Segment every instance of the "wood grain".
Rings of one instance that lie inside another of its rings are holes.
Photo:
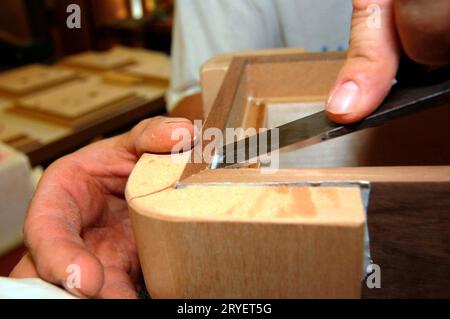
[[[340,181],[369,181],[375,183],[395,183],[399,182],[412,183],[445,182],[450,181],[450,166],[389,166],[385,167],[349,167],[327,168],[310,168],[280,169],[274,174],[261,174],[260,169],[229,169],[207,170],[200,175],[194,175],[182,181],[187,184],[208,183],[221,183],[228,182],[232,183],[251,182],[270,183],[278,181],[286,183],[299,182]],[[241,176],[243,170],[245,170],[245,174]]]
[[[316,101],[325,100],[331,87],[334,83],[338,73],[344,62],[344,60],[339,59],[335,60],[296,61],[288,63],[284,62],[272,63],[250,63],[247,72],[248,90],[247,94],[257,100],[261,100],[268,104],[272,100],[280,101],[299,100],[309,100]],[[290,85],[283,85],[288,82]]]
[[[174,176],[180,175],[184,184],[189,184],[186,189],[173,189],[173,183],[167,183],[163,191],[158,192],[147,183],[162,170],[153,172],[146,156],[141,160],[130,178],[127,190],[137,187],[136,197],[127,196],[147,285],[155,297],[174,296],[226,297],[259,296],[315,296],[318,291],[327,291],[326,296],[332,295],[324,283],[317,291],[314,283],[299,289],[310,289],[311,294],[279,294],[280,288],[266,289],[281,282],[284,287],[290,287],[283,274],[287,273],[296,278],[304,277],[285,263],[292,259],[296,265],[305,261],[304,256],[298,260],[297,246],[290,246],[294,240],[305,243],[305,238],[293,234],[309,229],[305,212],[327,205],[327,187],[315,187],[324,197],[305,196],[296,191],[287,191],[302,201],[293,206],[287,219],[281,219],[278,212],[287,206],[292,198],[284,198],[278,192],[285,192],[289,185],[273,185],[273,183],[291,183],[369,181],[372,189],[368,210],[368,223],[372,256],[375,263],[381,266],[381,289],[368,289],[362,281],[363,296],[367,298],[392,297],[450,297],[448,273],[450,273],[449,232],[450,146],[445,122],[448,117],[448,109],[441,108],[392,123],[369,134],[355,135],[353,139],[361,145],[367,142],[367,147],[339,150],[339,144],[329,145],[330,163],[342,153],[349,152],[356,165],[369,165],[365,167],[346,167],[281,169],[273,175],[261,174],[259,169],[207,170],[205,164],[190,164],[178,167]],[[344,54],[331,53],[237,58],[233,59],[206,123],[205,128],[247,127],[258,126],[266,115],[264,104],[301,103],[322,100],[341,63]],[[252,277],[244,276],[247,266],[269,269],[271,275],[257,274],[262,286]],[[323,242],[319,240],[306,249],[319,249],[334,247],[332,242]],[[282,248],[282,256],[274,253],[268,260],[262,251],[263,245],[273,251]],[[311,152],[313,160],[320,164],[324,155],[317,149]],[[255,250],[249,248],[248,243],[257,248],[258,256],[264,256],[262,263],[251,255]],[[309,274],[307,280],[321,281],[324,276]],[[243,283],[256,284],[257,290],[248,291]],[[349,202],[362,200],[347,194]],[[297,65],[296,72],[290,72],[289,64]],[[361,242],[355,240],[349,250],[359,246]],[[302,231],[294,227],[295,220],[300,222]],[[256,183],[244,189],[242,183]],[[294,207],[304,212],[297,216]],[[226,281],[221,281],[221,274],[225,274]],[[294,228],[281,228],[288,224]],[[340,236],[339,241],[350,237]],[[340,206],[333,203],[333,210]],[[240,262],[234,263],[233,256]],[[201,278],[206,271],[208,276]]]
[[[199,175],[192,176],[186,183],[233,183],[250,182],[265,183],[282,182],[286,183],[303,182],[330,182],[371,181],[371,190],[368,214],[368,222],[372,260],[381,267],[381,289],[370,289],[363,283],[363,297],[368,298],[450,298],[448,274],[450,270],[450,236],[448,231],[450,227],[449,199],[450,185],[450,166],[418,166],[416,167],[360,167],[282,170],[273,175],[261,175],[259,170],[253,169],[238,170],[206,171]]]
[[[142,157],[129,179],[126,192],[141,261],[148,290],[154,298],[324,298],[358,298],[360,294],[360,282],[362,274],[362,245],[364,214],[359,187],[340,188],[336,187],[323,188],[288,186],[190,186],[179,189],[173,187],[180,175],[185,164],[181,161],[174,162],[169,156],[156,156],[147,154]]]
[[[371,240],[371,252],[374,262],[381,267],[381,289],[370,289],[363,285],[363,298],[450,298],[450,250],[450,210],[450,179],[441,182],[437,181],[414,183],[397,182],[393,183],[374,183],[372,187],[370,207],[368,217],[369,232]]]
[[[210,113],[203,126],[203,130],[206,130],[210,128],[216,128],[223,131],[226,126],[226,120],[230,111],[235,95],[235,91],[238,85],[234,83],[239,83],[244,71],[246,60],[244,59],[235,59],[232,63],[232,68],[237,71],[233,72],[228,72],[221,90],[214,104],[213,110]],[[195,155],[193,152],[191,162],[186,166],[182,176],[182,180],[207,168],[208,163],[204,162],[200,163],[195,163],[194,156],[201,158],[203,158],[202,153]],[[203,144],[202,148],[194,148],[195,151],[199,150],[201,152],[210,141],[203,140]]]

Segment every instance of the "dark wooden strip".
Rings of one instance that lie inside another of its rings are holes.
[[[441,183],[374,183],[372,187],[368,219],[372,258],[381,268],[381,289],[369,289],[363,284],[363,298],[450,298],[450,182]]]

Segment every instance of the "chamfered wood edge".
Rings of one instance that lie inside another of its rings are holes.
[[[358,219],[352,219],[329,220],[309,218],[301,218],[298,216],[278,218],[274,217],[269,217],[247,218],[247,216],[236,217],[183,215],[182,213],[170,214],[166,215],[153,210],[145,204],[145,198],[169,190],[174,190],[176,187],[185,164],[181,161],[186,161],[191,154],[185,153],[174,161],[171,159],[170,155],[162,155],[144,154],[141,158],[132,172],[126,186],[125,192],[125,196],[131,212],[141,214],[151,218],[160,219],[168,221],[181,222],[185,221],[194,222],[206,221],[219,222],[232,222],[271,223],[301,223],[313,225],[324,225],[330,223],[347,226],[354,225],[358,226],[364,222],[364,218]],[[329,186],[325,192],[330,191],[337,191],[344,195],[346,194],[356,201],[355,208],[357,206],[360,198],[360,189],[355,185],[341,187],[337,185],[335,186]],[[270,191],[277,192],[280,188],[293,187],[284,185],[241,185],[237,184],[233,187],[246,187],[250,190],[261,190],[261,188],[266,188]],[[250,181],[258,183],[259,181],[251,176],[246,180],[246,171],[252,174],[259,170],[247,169],[242,169],[240,182]],[[213,185],[203,184],[204,192],[212,191],[214,187],[228,187],[232,188],[234,185]],[[294,186],[309,189],[315,194],[321,191],[316,187],[311,187],[307,185]],[[202,205],[195,197],[189,201]],[[322,208],[317,202],[317,208]],[[192,185],[193,188],[200,185]],[[219,171],[212,171],[219,173]]]
[[[359,167],[316,169],[280,170],[278,178],[282,177],[284,182],[295,182],[293,174],[298,175],[300,181],[308,181],[317,175],[317,180],[324,181],[326,176],[334,176],[334,180],[345,178],[345,180],[354,180],[364,179],[372,182],[373,199],[370,204],[368,217],[369,231],[371,238],[372,257],[375,263],[380,264],[384,272],[383,290],[364,290],[364,297],[389,296],[393,297],[420,296],[427,296],[419,290],[406,293],[403,289],[411,276],[403,277],[404,270],[411,260],[420,265],[414,270],[422,270],[430,259],[445,258],[445,242],[438,242],[447,238],[445,234],[446,224],[436,223],[439,208],[444,215],[447,206],[438,199],[447,197],[450,181],[450,166],[444,166],[412,167]],[[129,202],[131,215],[134,224],[141,224],[136,231],[139,246],[146,246],[147,239],[140,238],[148,231],[145,223],[157,223],[166,225],[191,225],[198,224],[196,220],[184,219],[175,220],[140,213],[141,207],[134,202]],[[431,278],[433,270],[429,269],[426,276],[414,275],[414,282],[418,284],[426,278],[430,278],[430,283],[426,282],[426,292],[438,288],[443,276]],[[406,216],[405,224],[397,225],[398,216],[397,211],[398,203],[394,200],[400,193],[400,204],[417,200],[417,206],[411,211],[409,206],[400,205],[398,209]],[[242,182],[237,170],[225,170],[220,177]],[[208,174],[221,173],[217,171],[203,172],[198,176],[201,182],[217,182],[219,178],[212,180]],[[266,176],[262,178],[258,171],[254,169],[246,169],[249,175],[255,174],[259,181],[264,180],[268,182],[275,180]],[[440,227],[439,232],[426,234],[430,226]],[[416,251],[412,256],[407,247],[413,247],[421,252],[419,257]],[[432,296],[446,296],[444,287]],[[397,247],[398,243],[396,237],[401,238],[402,243],[401,250]],[[437,246],[432,246],[437,252],[428,252],[431,244]],[[386,229],[389,225],[388,232],[392,238],[386,239]],[[186,182],[198,183],[193,177]],[[147,174],[141,178],[150,178]],[[131,196],[127,188],[127,197]],[[385,218],[391,220],[386,224]],[[282,224],[287,227],[293,224]],[[392,256],[397,258],[394,263]],[[405,231],[409,234],[405,238]],[[432,244],[427,242],[432,239]],[[421,230],[417,230],[418,224]],[[445,265],[440,268],[445,269]]]
[[[244,73],[247,58],[242,58],[236,59],[236,58],[232,60],[230,68],[233,69],[233,72],[227,72],[227,73],[212,109],[205,122],[202,129],[206,130],[210,128],[217,128],[221,130],[225,130],[226,121],[228,117],[235,94],[237,88],[240,82],[241,75]],[[185,167],[181,177],[182,180],[207,168],[208,164],[204,162],[200,163],[196,163],[193,159],[195,153],[192,153],[192,161]],[[202,150],[206,145],[207,141],[203,141],[203,145]]]
[[[269,183],[274,182],[292,183],[299,182],[326,182],[367,181],[373,183],[414,183],[437,182],[450,182],[450,166],[388,166],[384,167],[350,167],[280,169],[274,174],[263,174],[260,169],[229,169],[207,170],[192,176],[182,182],[187,184],[202,183],[219,183],[228,182],[232,183],[249,182]]]
[[[190,216],[166,216],[156,213],[152,202],[145,201],[150,196],[159,196],[165,192],[179,192],[173,188],[185,163],[172,161],[169,156],[144,154],[133,171],[127,184],[126,195],[137,246],[147,287],[154,298],[213,298],[226,297],[267,298],[282,297],[359,298],[361,291],[363,252],[363,240],[365,217],[360,191],[357,187],[337,188],[331,193],[338,195],[339,199],[310,197],[308,189],[300,198],[310,198],[304,211],[310,211],[310,204],[314,207],[311,218],[322,217],[321,222],[307,222],[306,218],[256,219],[198,218]],[[209,189],[205,185],[203,200],[191,198],[200,209],[211,204]],[[215,289],[202,286],[207,277],[212,277],[220,273]],[[289,285],[290,279],[300,272],[305,279]],[[316,284],[316,276],[308,276],[310,272],[323,274],[322,283]],[[331,195],[322,188],[312,187],[315,193]],[[182,214],[185,201],[181,200],[175,209]],[[283,208],[282,201],[272,201],[274,209]],[[304,247],[293,254],[287,246]],[[268,263],[262,269],[258,264],[259,259]],[[287,201],[290,209],[300,204]],[[221,259],[230,261],[230,257],[237,262],[225,264]],[[222,196],[223,202],[228,203],[229,197]],[[326,247],[331,247],[334,253],[330,255]],[[331,284],[322,288],[328,278]],[[234,208],[225,204],[225,210]],[[296,188],[294,194],[298,194],[300,188]],[[291,269],[288,273],[279,269]],[[246,191],[244,201],[248,200]],[[320,243],[317,247],[311,243]],[[291,256],[297,256],[295,262]],[[347,215],[343,220],[341,215]],[[346,222],[333,222],[337,220]]]
[[[234,217],[228,218],[224,217],[206,216],[195,216],[178,214],[176,215],[171,214],[167,215],[156,212],[145,204],[144,197],[151,196],[156,193],[152,193],[139,197],[127,197],[127,203],[131,214],[136,214],[143,217],[164,222],[175,223],[216,223],[239,224],[243,223],[256,224],[302,225],[317,226],[328,226],[341,227],[358,228],[363,226],[365,222],[365,216],[362,214],[356,219],[352,220],[346,219],[345,221],[327,220],[321,220],[293,217],[285,217],[281,218],[275,217],[258,217],[260,218]],[[327,187],[327,190],[343,192],[346,195],[351,195],[351,198],[359,207],[353,207],[363,214],[364,210],[361,200],[360,190],[357,186],[345,187],[334,186],[336,187]],[[305,186],[289,186],[292,187],[300,187],[320,192],[320,188]],[[205,186],[204,192],[208,192],[214,187],[221,187],[219,186]],[[277,186],[263,186],[274,191]],[[192,198],[192,202],[200,203],[196,198]],[[248,186],[250,191],[252,186]],[[234,186],[225,186],[229,188]],[[164,192],[166,189],[160,191]]]
[[[276,174],[261,174],[260,169],[242,169],[206,170],[183,181],[187,185],[203,184],[207,193],[209,187],[215,187],[207,184],[222,183],[257,183],[253,186],[259,186],[272,187],[264,183],[297,183],[320,182],[331,182],[344,183],[362,181],[367,181],[371,183],[408,183],[412,184],[429,183],[450,183],[450,166],[433,166],[417,167],[358,167],[336,168],[306,169],[298,169],[278,170]],[[125,192],[127,201],[131,210],[136,213],[143,214],[149,217],[171,221],[193,221],[252,222],[295,222],[296,218],[289,218],[276,220],[272,219],[249,220],[245,218],[237,218],[227,219],[212,217],[206,217],[175,215],[166,215],[152,212],[138,200],[156,193],[175,188],[185,164],[178,162],[170,167],[160,168],[156,171],[162,170],[172,173],[153,177],[154,171],[148,169],[148,159],[154,155],[145,154],[141,159],[129,178]],[[142,183],[153,179],[158,180],[158,185],[149,183],[147,187]],[[139,189],[133,189],[134,185],[142,185]],[[184,161],[188,158],[189,154],[185,154]]]

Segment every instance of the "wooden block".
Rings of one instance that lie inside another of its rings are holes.
[[[286,170],[281,168],[275,175],[261,175],[260,170],[232,170],[210,171],[207,164],[188,164],[183,173],[183,183],[239,183],[243,181],[274,182],[328,181],[341,182],[365,180],[371,182],[371,195],[367,213],[371,255],[374,263],[380,267],[382,282],[380,289],[371,289],[363,283],[363,298],[450,298],[449,284],[450,258],[447,250],[450,244],[449,229],[450,154],[449,133],[445,122],[449,116],[449,106],[442,107],[387,123],[382,127],[359,132],[300,150],[289,164],[297,169]],[[217,95],[213,97],[214,103],[203,128],[261,128],[261,118],[274,122],[293,120],[292,113],[274,119],[267,111],[267,106],[275,108],[271,111],[282,113],[287,105],[309,106],[299,113],[308,113],[314,106],[309,102],[322,103],[334,80],[345,56],[337,53],[302,53],[304,54],[236,57],[232,59]],[[345,167],[357,164],[362,167]]]
[[[41,65],[32,65],[6,72],[0,75],[0,91],[13,96],[19,96],[32,93],[38,90],[50,87],[76,78],[77,74],[72,70]]]
[[[316,188],[295,186],[231,185],[227,186],[193,185],[180,189],[173,188],[184,168],[184,161],[173,161],[170,156],[147,155],[142,157],[130,177],[126,192],[141,261],[148,290],[153,298],[298,298],[305,297],[330,298],[334,297],[358,298],[360,294],[362,273],[363,231],[365,216],[359,188]],[[246,180],[244,169],[240,176]]]
[[[168,58],[164,59],[154,59],[150,60],[142,61],[136,64],[121,69],[122,72],[133,76],[141,78],[147,82],[158,83],[167,86],[170,78],[170,62]]]
[[[134,96],[109,105],[76,118],[65,118],[60,116],[38,112],[24,108],[16,107],[7,109],[7,112],[42,120],[69,127],[71,129],[80,129],[98,122],[127,112],[133,110],[136,106],[141,105],[147,101],[145,98]]]
[[[103,71],[115,69],[123,67],[135,63],[135,60],[127,56],[113,54],[109,51],[105,52],[95,52],[89,51],[77,55],[71,56],[61,61],[61,64],[85,69],[99,71]]]
[[[380,289],[371,289],[362,282],[364,297],[400,298],[409,297],[430,297],[449,298],[450,276],[449,238],[450,145],[445,123],[449,108],[444,107],[394,121],[380,128],[352,136],[349,148],[342,148],[343,140],[310,151],[310,164],[327,165],[349,163],[369,167],[343,167],[279,170],[273,175],[262,174],[259,169],[209,170],[207,163],[182,165],[171,163],[160,157],[144,156],[134,170],[128,183],[126,193],[147,288],[154,297],[276,297],[353,296],[356,290],[340,290],[334,284],[355,286],[356,276],[329,277],[329,269],[315,258],[328,261],[333,255],[342,275],[362,261],[354,257],[361,244],[356,235],[358,227],[349,227],[351,218],[359,226],[355,208],[361,200],[351,189],[318,187],[314,188],[292,189],[290,183],[368,181],[372,185],[367,215],[372,260],[380,267],[382,282]],[[260,128],[268,118],[273,123],[284,121],[283,117],[275,118],[266,112],[268,105],[282,109],[288,104],[304,107],[303,114],[320,107],[345,57],[343,53],[304,54],[239,57],[233,58],[203,128]],[[346,264],[336,246],[352,251],[352,263]],[[343,224],[334,214],[342,209],[356,214],[338,213],[348,220]],[[186,188],[174,188],[180,173]],[[329,160],[324,160],[323,148],[330,153]],[[325,233],[321,240],[314,240],[320,231]],[[306,257],[301,252],[314,251]],[[344,154],[345,161],[335,160]],[[298,264],[305,273],[295,270]],[[335,198],[346,198],[343,204]],[[275,186],[273,182],[289,184]]]
[[[169,82],[171,70],[170,63],[170,59],[167,55],[160,52],[137,48],[131,48],[120,46],[118,46],[110,50],[110,54],[129,58],[135,61],[134,64],[118,69],[117,73],[134,78],[137,78],[149,85],[153,85],[167,87]]]
[[[107,84],[78,81],[34,95],[28,98],[20,99],[14,107],[7,109],[7,112],[10,112],[50,121],[75,128],[79,128],[90,123],[93,123],[99,119],[112,116],[118,111],[123,111],[131,108],[138,102],[142,102],[143,99],[137,96],[132,90]]]
[[[24,108],[38,112],[50,114],[66,118],[73,119],[102,108],[108,105],[125,99],[134,96],[133,92],[125,88],[99,83],[91,83],[79,81],[70,84],[46,91],[18,101],[18,106]]]
[[[127,184],[126,195],[147,287],[153,298],[273,298],[280,297],[293,298],[330,297],[359,298],[361,289],[363,250],[363,239],[365,215],[359,187],[308,187],[290,184],[274,185],[261,184],[258,178],[254,179],[251,169],[239,169],[240,182],[224,185],[228,179],[220,179],[219,185],[200,183],[182,188],[174,188],[178,180],[192,175],[202,180],[202,175],[209,172],[206,165],[184,164],[192,155],[187,153],[183,161],[174,161],[169,157],[147,155],[143,156],[133,171]],[[247,58],[242,58],[232,65],[239,68],[240,72],[229,72],[223,83],[233,83],[237,86],[223,86],[204,127],[224,129],[228,127],[257,127],[263,123],[256,108],[246,108],[251,100],[248,91],[253,82],[241,77]]]
[[[118,46],[108,51],[102,52],[85,52],[65,59],[60,63],[63,65],[87,70],[100,72],[103,79],[109,82],[121,85],[132,85],[144,82],[149,85],[167,87],[170,76],[170,60],[168,56],[159,52],[155,52],[142,49]]]

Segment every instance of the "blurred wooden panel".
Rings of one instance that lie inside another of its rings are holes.
[[[8,95],[17,96],[31,93],[41,89],[53,86],[76,78],[78,74],[74,71],[61,68],[50,67],[36,64],[37,65],[31,65],[6,72],[0,75],[0,91]]]
[[[17,114],[24,115],[33,118],[44,120],[77,129],[93,124],[113,116],[119,112],[123,112],[134,109],[138,105],[144,104],[147,100],[137,95],[132,89],[116,86],[95,82],[89,82],[77,81],[51,89],[29,97],[18,100],[14,107],[7,109],[7,112]]]
[[[169,86],[170,70],[170,63],[167,57],[167,61],[150,60],[133,65],[131,65],[123,69],[125,73],[142,79],[153,84],[159,84],[163,86]]]
[[[115,54],[110,53],[112,52],[85,52],[80,54],[69,57],[62,61],[61,64],[71,66],[87,69],[94,70],[101,70],[101,71],[114,69],[130,65],[134,63],[134,60],[131,58],[126,56]]]
[[[31,97],[22,99],[18,101],[19,106],[39,112],[48,113],[68,118],[75,118],[84,115],[97,109],[102,108],[108,105],[133,96],[133,92],[127,89],[104,84],[95,84],[79,81],[64,86],[49,90]]]

